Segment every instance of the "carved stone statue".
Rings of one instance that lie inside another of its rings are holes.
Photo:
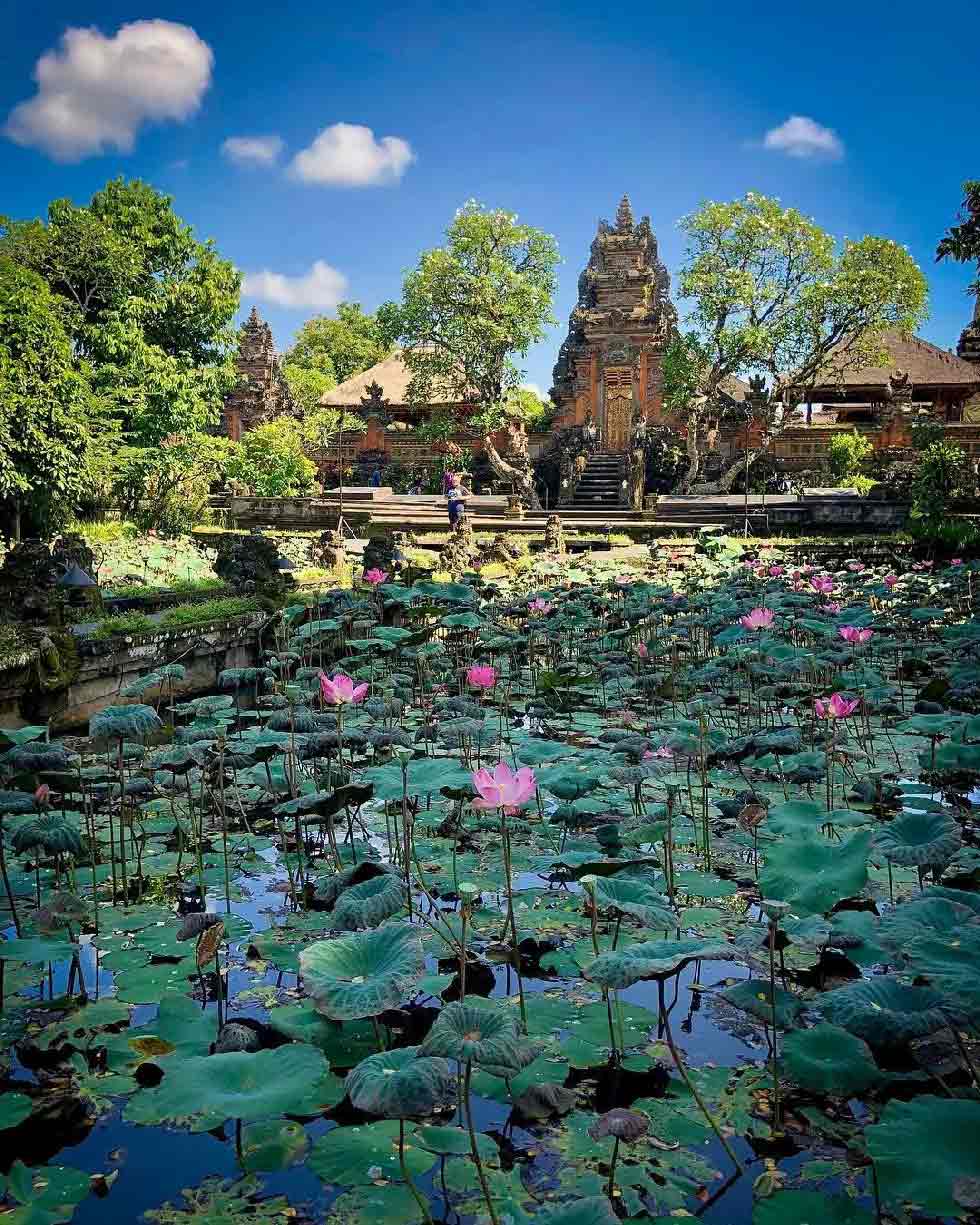
[[[327,530],[321,534],[314,547],[314,556],[316,563],[320,568],[328,570],[338,570],[346,559],[346,549],[343,535],[337,530]]]
[[[568,551],[561,518],[556,514],[551,514],[546,521],[544,547],[546,553],[565,555]]]
[[[525,508],[532,510],[540,510],[540,503],[535,486],[532,467],[529,455],[526,431],[522,422],[514,422],[508,428],[507,460],[503,458],[496,449],[489,435],[484,437],[483,442],[485,453],[492,469],[500,480],[512,483]]]

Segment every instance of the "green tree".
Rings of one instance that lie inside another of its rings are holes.
[[[512,359],[525,355],[530,346],[544,337],[546,327],[555,322],[551,309],[559,257],[554,237],[518,221],[516,215],[500,209],[488,210],[471,200],[458,211],[447,231],[447,245],[423,253],[416,268],[405,279],[401,304],[389,304],[378,312],[384,327],[403,344],[405,361],[411,373],[408,395],[412,403],[479,404],[483,428],[488,431],[503,418],[505,398],[520,387],[524,375]]]
[[[849,479],[863,474],[868,461],[874,453],[873,444],[855,429],[849,432],[835,434],[831,439],[828,448],[828,459],[831,476],[835,482],[843,485],[848,483]]]
[[[968,180],[963,185],[964,198],[961,207],[959,224],[950,227],[938,244],[936,255],[937,261],[947,258],[951,258],[959,262],[980,263],[980,180]],[[980,278],[969,287],[969,292],[980,295]]]
[[[392,341],[376,315],[364,313],[358,303],[341,302],[337,309],[337,317],[315,316],[302,325],[292,346],[285,355],[286,365],[319,372],[334,379],[334,386],[382,361],[392,350]]]
[[[295,402],[303,415],[307,416],[320,410],[320,402],[324,394],[336,386],[336,380],[332,373],[320,367],[308,367],[289,362],[285,362],[282,369]]]
[[[89,365],[93,390],[117,414],[131,445],[152,448],[170,434],[204,430],[218,422],[223,395],[234,385],[234,334],[231,324],[239,303],[240,277],[231,264],[219,256],[211,242],[200,242],[173,210],[171,199],[143,182],[111,180],[85,207],[62,198],[50,204],[46,221],[0,219],[0,253],[38,274],[65,304],[67,325],[75,354]]]
[[[39,275],[0,255],[0,498],[13,517],[15,534],[19,534],[21,516],[28,520],[31,530],[46,535],[77,510],[86,490],[89,468],[101,458],[108,430],[98,398],[92,392],[86,363],[77,361],[65,326],[63,305]]]
[[[341,433],[341,413],[339,408],[327,405],[321,405],[305,416],[301,427],[302,439],[308,453],[328,452],[330,446],[339,442]],[[367,424],[359,415],[345,411],[343,415],[343,439],[348,440],[366,431]]]
[[[731,203],[707,203],[680,223],[688,238],[686,261],[679,277],[679,295],[691,302],[686,331],[670,344],[664,365],[665,401],[685,429],[688,455],[687,486],[697,480],[711,425],[736,409],[727,389],[733,376],[768,378],[771,393],[754,396],[750,408],[760,427],[762,444],[749,451],[750,464],[795,418],[793,400],[827,375],[830,358],[837,374],[860,365],[888,362],[880,339],[888,328],[911,332],[924,316],[926,285],[922,273],[906,250],[889,240],[872,236],[837,247],[833,238],[802,214],[762,195],[751,193]],[[718,487],[727,491],[746,464],[741,456],[723,474]]]
[[[304,453],[302,436],[298,422],[285,416],[261,424],[245,433],[227,467],[227,475],[245,484],[255,495],[264,497],[293,496],[311,491],[316,475],[316,467]]]
[[[197,432],[166,436],[155,448],[140,448],[131,455],[117,484],[117,494],[123,512],[144,530],[153,530],[168,536],[180,536],[206,519],[211,488],[223,479],[238,446],[225,437]]]

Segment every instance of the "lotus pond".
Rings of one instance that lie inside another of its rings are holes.
[[[980,1202],[980,850],[980,624],[973,612],[979,564],[885,572],[853,562],[834,574],[788,567],[772,554],[746,562],[722,544],[683,569],[669,558],[622,576],[598,562],[541,562],[518,583],[377,581],[288,610],[269,627],[260,666],[223,673],[214,695],[175,703],[179,665],[152,672],[91,721],[89,735],[49,743],[42,727],[7,730],[0,764],[4,929],[0,950],[0,1219],[14,1223],[307,1221],[602,1225],[693,1217],[727,1225],[844,1225],[975,1220]]]

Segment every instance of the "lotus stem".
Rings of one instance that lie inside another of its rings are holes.
[[[4,887],[10,909],[16,936],[20,938],[21,930],[14,897],[7,870],[3,840],[2,818],[0,818],[0,871],[2,875]]]
[[[472,1068],[472,1060],[466,1060],[463,1091],[463,1100],[464,1112],[470,1139],[471,1152],[488,1210],[492,1225],[500,1225],[494,1206],[479,1153],[475,1129],[473,1123],[470,1101],[470,1087]]]
[[[769,931],[770,1009],[771,1007],[772,1043],[773,1111],[773,1132],[777,1137],[782,1135],[778,1048],[777,1012],[776,1005],[776,980],[775,957],[778,928],[778,918],[770,918]]]
[[[659,1009],[667,1045],[678,1071],[712,1130],[739,1173],[744,1173],[743,1167],[728,1141],[723,1135],[717,1122],[686,1069],[675,1044],[670,1027],[669,1014],[665,1006],[664,979],[658,978]]]
[[[611,1202],[614,1198],[615,1188],[615,1174],[617,1162],[620,1140],[618,1136],[615,1136],[611,1158],[609,1176],[607,1186],[607,1195]]]
[[[404,1120],[399,1118],[399,1161],[403,1179],[418,1204],[427,1225],[432,1225],[432,1218],[426,1201],[412,1179],[405,1158]]]

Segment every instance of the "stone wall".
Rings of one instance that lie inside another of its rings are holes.
[[[116,636],[106,639],[81,638],[78,645],[80,660],[79,672],[67,689],[39,696],[32,686],[32,668],[17,668],[0,672],[0,725],[14,727],[51,718],[53,731],[85,732],[89,717],[108,706],[122,702],[140,700],[121,697],[121,691],[132,681],[166,663],[180,662],[187,671],[184,680],[175,686],[176,695],[181,699],[215,690],[218,674],[225,668],[255,666],[259,655],[259,628],[268,614],[249,614],[229,621],[144,635]],[[33,708],[25,712],[25,701],[31,702]]]

